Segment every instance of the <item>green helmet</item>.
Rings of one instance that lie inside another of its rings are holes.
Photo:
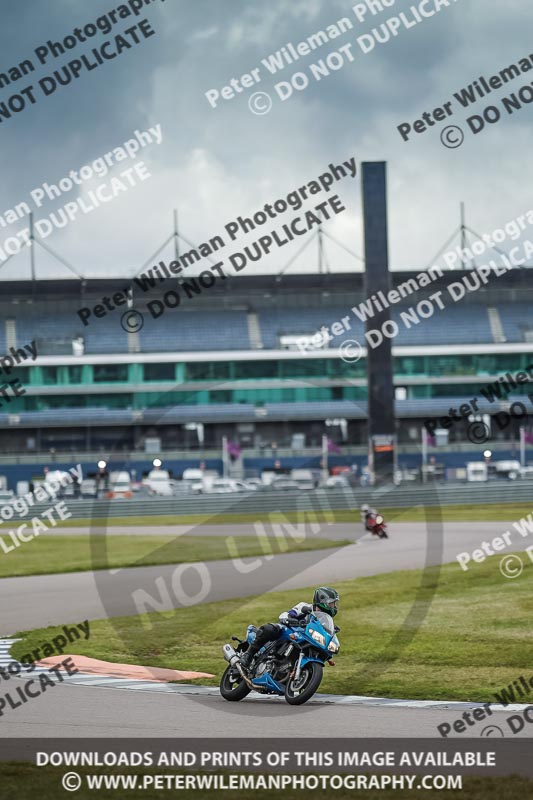
[[[338,610],[339,595],[337,591],[328,587],[320,587],[315,590],[313,598],[313,606],[319,608],[326,613],[333,617],[337,614]]]

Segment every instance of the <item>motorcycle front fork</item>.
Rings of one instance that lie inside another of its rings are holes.
[[[301,651],[296,664],[295,669],[291,672],[290,679],[297,682],[300,678],[301,672],[301,664],[303,657],[303,652]]]

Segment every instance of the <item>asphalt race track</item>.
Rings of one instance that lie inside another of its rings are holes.
[[[358,577],[451,562],[459,552],[472,550],[511,527],[511,523],[497,522],[452,523],[442,525],[442,534],[436,525],[430,528],[421,523],[398,524],[391,527],[389,540],[382,541],[365,534],[356,544],[339,549],[311,551],[265,557],[260,568],[244,572],[236,567],[231,559],[207,562],[212,586],[205,602],[290,588],[295,588],[352,579]],[[87,572],[0,579],[0,602],[2,609],[1,636],[8,636],[18,631],[49,625],[78,622],[84,619],[94,619],[137,613],[132,608],[131,594],[141,586],[153,586],[158,577],[169,580],[177,568],[173,565],[129,568],[100,573],[97,583],[93,573]],[[317,536],[340,540],[361,535],[361,527],[340,523],[323,526]],[[220,526],[226,530],[219,535],[251,534],[249,526]],[[194,527],[195,535],[211,535],[216,526]],[[160,606],[165,609],[180,606],[175,600]],[[253,557],[243,562],[251,566],[259,557]],[[149,532],[155,530],[135,527],[135,531]]]
[[[385,705],[333,705],[314,700],[301,707],[288,707],[284,700],[267,698],[247,699],[238,703],[228,703],[215,694],[200,700],[186,695],[174,694],[170,703],[167,692],[148,692],[69,685],[58,686],[14,711],[6,712],[0,727],[0,738],[17,737],[81,738],[86,737],[146,738],[186,736],[203,737],[223,736],[264,738],[271,737],[353,737],[357,738],[384,737],[440,737],[436,726],[459,719],[465,708],[465,703],[459,709],[427,708],[395,708]],[[502,728],[507,736],[511,735],[505,722],[510,713],[496,712],[490,717],[490,724]],[[479,722],[467,735],[478,737],[489,723]],[[528,736],[527,724],[521,735]]]
[[[379,705],[353,702],[343,705],[318,697],[302,708],[289,708],[282,700],[258,697],[229,705],[215,692],[197,696],[181,693],[177,687],[141,688],[141,682],[121,688],[98,687],[96,679],[84,685],[61,684],[22,707],[4,714],[0,728],[0,737],[78,737],[89,736],[160,737],[181,735],[261,737],[276,736],[314,736],[381,737],[437,736],[437,725],[460,718],[466,704],[447,707],[435,703],[427,707],[394,707],[389,701]],[[365,535],[355,544],[344,548],[271,556],[258,568],[242,574],[231,560],[208,563],[212,586],[205,603],[224,598],[339,581],[363,576],[453,561],[458,552],[472,550],[511,528],[511,523],[444,523],[442,533],[423,524],[392,524],[389,541],[379,541]],[[116,570],[97,586],[93,572],[0,579],[0,601],[2,608],[2,636],[37,627],[119,615],[132,612],[131,592],[159,577],[170,580],[176,565]],[[206,526],[193,528],[196,535],[237,535],[250,533],[249,526]],[[360,529],[343,523],[326,526],[318,535],[334,539],[353,538]],[[504,719],[514,712],[498,711],[488,720],[511,736]],[[134,528],[127,532],[163,533],[163,529]],[[479,736],[485,725],[479,722],[466,736]],[[178,534],[191,530],[179,527]],[[176,533],[176,527],[164,530]],[[522,735],[529,734],[527,724]],[[169,602],[169,608],[180,604]]]

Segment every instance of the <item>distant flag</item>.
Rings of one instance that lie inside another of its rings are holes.
[[[435,447],[436,445],[436,441],[435,437],[428,434],[426,436],[426,443],[428,446]]]
[[[533,444],[533,433],[525,431],[524,434],[524,442],[527,444]]]
[[[327,447],[328,453],[341,453],[341,448],[336,444],[328,437],[327,440]]]
[[[236,461],[241,454],[242,450],[240,446],[236,443],[228,440],[226,447],[228,453],[232,461]]]

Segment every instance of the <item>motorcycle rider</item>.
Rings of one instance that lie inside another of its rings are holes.
[[[368,506],[368,504],[364,504],[360,506],[361,516],[361,520],[365,526],[365,529],[368,531],[373,532],[373,525],[369,524],[369,520],[376,517],[379,512],[375,509]]]
[[[241,658],[241,665],[249,671],[254,658],[262,647],[269,642],[276,640],[280,637],[283,626],[299,626],[307,624],[310,613],[316,611],[322,611],[333,617],[338,613],[339,593],[330,587],[319,587],[314,592],[312,604],[301,602],[288,611],[282,612],[279,616],[279,623],[268,623],[262,626],[257,630],[256,637]]]

